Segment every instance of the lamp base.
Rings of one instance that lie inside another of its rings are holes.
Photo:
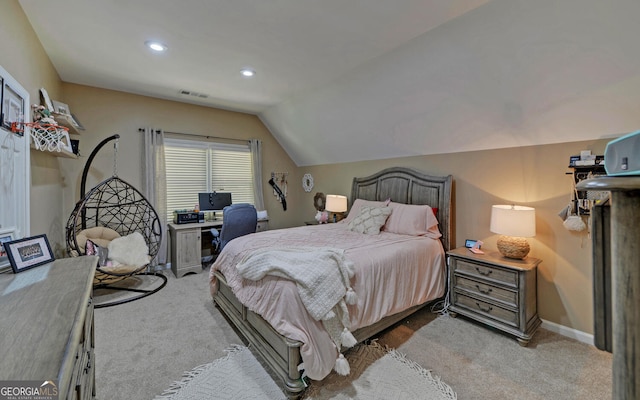
[[[510,258],[518,259],[522,259],[526,257],[530,250],[530,247],[526,239],[521,237],[500,236],[497,242],[498,251],[505,257]]]

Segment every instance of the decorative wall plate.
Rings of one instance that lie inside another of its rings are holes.
[[[309,192],[313,189],[314,183],[314,182],[313,178],[311,174],[308,173],[303,176],[302,181],[302,186],[305,191],[305,192]]]

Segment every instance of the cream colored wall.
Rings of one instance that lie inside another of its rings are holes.
[[[489,231],[490,209],[492,204],[516,204],[536,207],[537,235],[529,240],[532,249],[530,255],[542,259],[538,275],[538,303],[540,315],[543,319],[587,333],[593,333],[591,242],[587,234],[566,231],[558,214],[569,202],[571,177],[567,175],[569,158],[583,150],[591,150],[595,154],[602,154],[608,140],[592,141],[469,152],[341,164],[326,165],[301,168],[301,173],[310,172],[314,177],[315,187],[311,193],[303,195],[308,220],[314,216],[313,195],[317,192],[350,195],[352,177],[369,175],[381,169],[393,166],[411,167],[431,175],[452,174],[454,179],[455,240],[456,246],[462,246],[467,238],[479,239],[485,242],[484,248],[495,252],[497,236]]]

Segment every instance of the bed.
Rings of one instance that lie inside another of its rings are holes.
[[[275,379],[280,381],[288,397],[297,398],[306,387],[303,377],[322,379],[334,367],[338,371],[342,351],[347,347],[371,337],[428,304],[443,297],[446,289],[446,254],[452,243],[451,176],[431,176],[408,168],[397,167],[386,169],[370,176],[352,180],[351,209],[346,219],[338,223],[265,231],[232,240],[219,255],[210,272],[211,291],[215,303],[241,336],[248,342]],[[317,261],[332,250],[339,258],[344,285],[345,297],[331,311],[332,319],[314,317],[302,285],[277,274],[250,278],[251,259],[263,262],[278,251],[282,254],[296,256],[301,268],[306,258],[318,256]],[[379,233],[365,234],[354,228],[354,219],[368,212],[376,212],[392,209]],[[406,228],[406,216],[428,215],[425,232],[413,227]],[[346,346],[335,336],[342,328],[353,335]],[[355,293],[354,299],[349,298],[350,291]]]

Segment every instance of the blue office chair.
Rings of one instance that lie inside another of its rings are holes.
[[[235,238],[256,232],[257,222],[257,211],[253,205],[245,203],[239,203],[228,206],[223,209],[223,224],[220,232],[214,228],[210,230],[214,238],[212,242],[214,249],[214,254],[219,254],[229,241]]]

